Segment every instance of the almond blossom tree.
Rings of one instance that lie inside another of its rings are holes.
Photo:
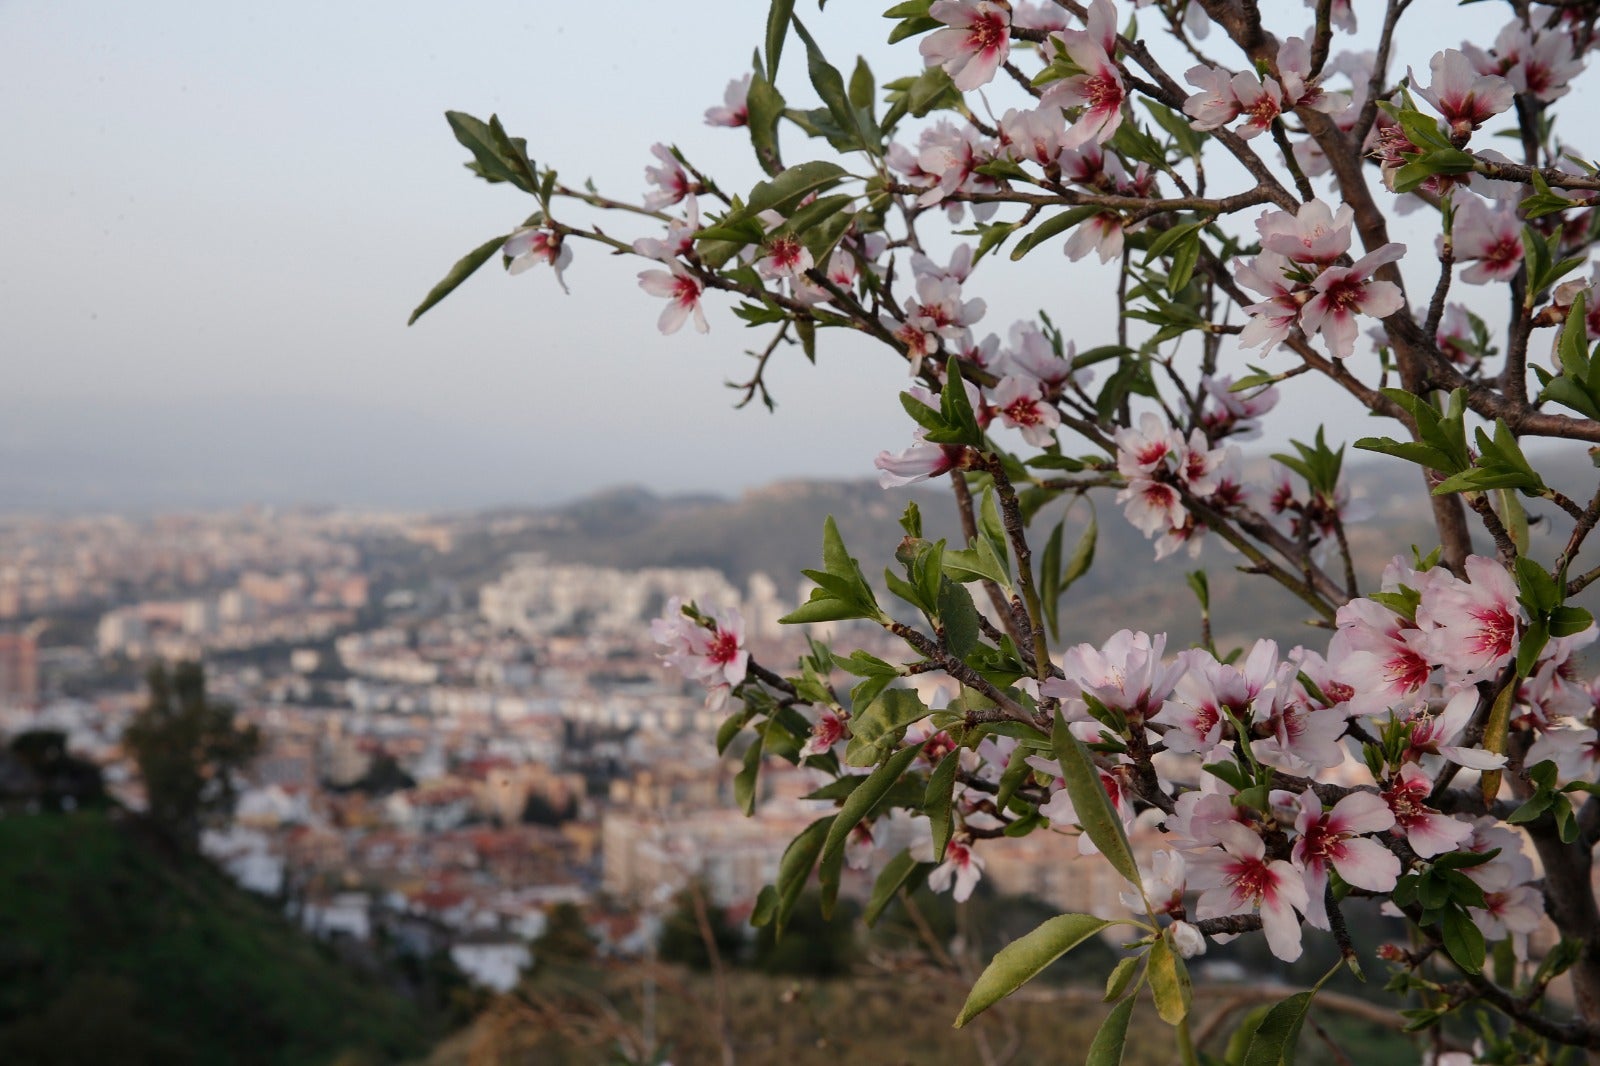
[[[768,760],[804,764],[826,782],[814,795],[832,807],[793,841],[752,920],[781,928],[813,878],[831,907],[846,863],[877,869],[869,917],[918,885],[968,896],[997,837],[1053,833],[1126,879],[1125,913],[1058,915],[992,958],[955,1022],[962,1026],[1093,934],[1113,934],[1123,953],[1091,1060],[1119,1062],[1134,1003],[1147,995],[1173,1031],[1173,1062],[1290,1062],[1315,988],[1243,1021],[1228,1047],[1196,1046],[1186,962],[1219,940],[1258,935],[1285,961],[1320,936],[1361,972],[1343,908],[1370,899],[1407,923],[1409,942],[1384,948],[1391,989],[1432,1062],[1544,1062],[1600,1052],[1600,913],[1590,875],[1600,824],[1600,684],[1581,669],[1597,628],[1573,600],[1600,576],[1586,548],[1600,516],[1600,488],[1569,497],[1528,458],[1524,441],[1584,442],[1600,454],[1600,293],[1583,268],[1594,257],[1600,166],[1557,135],[1598,41],[1596,4],[1513,0],[1490,47],[1457,40],[1408,0],[1362,6],[1327,1],[1266,6],[1243,0],[906,0],[888,10],[890,40],[917,46],[883,84],[861,60],[848,76],[819,47],[790,0],[773,0],[764,49],[704,117],[749,142],[752,174],[714,179],[668,144],[647,148],[644,180],[631,197],[565,183],[495,118],[446,115],[477,176],[528,194],[533,214],[465,256],[414,313],[413,321],[496,255],[512,273],[543,265],[575,274],[578,248],[645,258],[640,288],[668,301],[659,329],[709,328],[712,302],[766,336],[740,396],[772,404],[765,370],[793,347],[812,357],[831,329],[868,336],[912,375],[875,465],[884,486],[946,482],[963,532],[957,543],[927,539],[915,504],[903,516],[895,569],[870,582],[829,520],[811,597],[782,621],[879,628],[905,651],[893,660],[817,642],[791,667],[753,659],[736,615],[678,603],[656,627],[665,658],[731,706],[718,748],[743,752],[737,791],[748,811]],[[1057,501],[1116,502],[1159,560],[1218,543],[1242,570],[1298,598],[1312,627],[1293,648],[1265,639],[1230,649],[1126,629],[1097,645],[1073,630],[1071,587],[1094,560],[1094,524],[1071,547]],[[1287,391],[1316,378],[1374,416],[1356,447],[1407,465],[1433,535],[1371,574],[1352,551],[1347,526],[1359,518],[1340,447],[1304,432],[1263,480],[1241,451]],[[986,263],[1002,253],[1050,271],[1098,261],[1111,327],[1085,326],[1082,298],[1020,322],[995,324],[981,289]],[[1443,1022],[1470,1007],[1492,1012],[1473,1051],[1448,1046]],[[1428,35],[1428,82],[1395,68],[1402,35]],[[927,703],[910,681],[938,675],[946,697]],[[913,846],[874,858],[879,842],[910,837]]]

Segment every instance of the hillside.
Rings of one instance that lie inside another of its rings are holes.
[[[205,861],[171,853],[118,815],[82,814],[0,817],[0,1061],[35,1066],[255,1064],[266,1066],[364,1065],[397,1061],[424,1050],[436,1033],[413,1004],[364,982],[338,964],[265,904],[235,887]]]

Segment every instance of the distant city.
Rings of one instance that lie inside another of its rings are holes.
[[[202,849],[246,888],[278,902],[304,929],[324,939],[401,944],[423,956],[444,950],[473,981],[497,991],[513,988],[553,905],[578,904],[602,952],[626,956],[648,952],[672,895],[696,878],[717,906],[747,915],[761,887],[773,880],[786,842],[832,804],[803,799],[821,780],[778,760],[766,769],[754,818],[737,811],[730,786],[737,763],[718,761],[713,738],[723,715],[705,709],[702,692],[659,666],[647,625],[671,596],[742,610],[754,654],[783,666],[805,650],[804,638],[776,622],[805,593],[756,570],[737,583],[714,567],[627,568],[556,562],[539,552],[494,552],[551,519],[535,514],[441,518],[334,511],[248,509],[207,515],[0,520],[0,734],[60,730],[74,754],[98,763],[115,798],[137,810],[146,801],[121,731],[145,701],[143,671],[149,662],[203,661],[210,691],[261,732],[261,751],[245,774],[232,826],[203,835]],[[1040,834],[985,853],[995,888],[1081,910],[1111,906],[1120,887],[1104,863],[1038,860],[1065,853]],[[850,871],[844,893],[864,898],[876,870]],[[887,655],[871,630],[850,637]]]

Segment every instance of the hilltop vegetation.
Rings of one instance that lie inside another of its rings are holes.
[[[399,1061],[424,1051],[439,1032],[415,1004],[351,973],[293,927],[268,904],[237,888],[207,862],[172,850],[118,814],[76,814],[0,817],[0,1061],[35,1066],[257,1064],[264,1066],[362,1065]]]

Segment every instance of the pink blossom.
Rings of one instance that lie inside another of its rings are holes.
[[[1139,428],[1126,427],[1116,431],[1114,438],[1117,449],[1117,470],[1126,478],[1148,478],[1156,472],[1167,468],[1167,460],[1182,444],[1182,439],[1168,426],[1160,415],[1147,411],[1140,416]]]
[[[1089,14],[1087,31],[1066,30],[1059,36],[1067,54],[1083,73],[1057,81],[1046,89],[1042,101],[1045,105],[1066,108],[1083,106],[1084,110],[1063,137],[1062,148],[1071,149],[1090,141],[1103,144],[1110,140],[1120,126],[1126,91],[1120,70],[1112,58],[1115,47],[1115,9],[1109,0],[1094,0]]]
[[[1009,427],[1021,430],[1024,440],[1035,447],[1043,447],[1055,441],[1055,429],[1060,423],[1060,416],[1056,407],[1045,400],[1041,386],[1035,379],[1008,374],[997,384],[991,394],[992,404],[1003,423]]]
[[[1201,920],[1254,912],[1259,905],[1263,928],[1272,954],[1285,961],[1294,961],[1302,953],[1301,932],[1294,910],[1305,911],[1309,905],[1304,880],[1286,860],[1265,860],[1266,848],[1261,838],[1245,826],[1230,822],[1216,827],[1223,850],[1210,849],[1189,857],[1190,885],[1201,890],[1194,914]]]
[[[1186,865],[1182,853],[1168,848],[1156,851],[1151,857],[1148,867],[1140,865],[1142,895],[1124,892],[1120,898],[1125,905],[1137,912],[1143,912],[1143,900],[1147,899],[1156,914],[1169,914],[1182,911],[1186,880]]]
[[[514,232],[502,246],[502,253],[509,261],[506,268],[510,274],[519,274],[535,264],[546,264],[551,266],[559,283],[564,291],[568,291],[562,272],[572,261],[572,250],[563,241],[560,235],[541,227],[525,227]]]
[[[1125,517],[1148,538],[1184,525],[1187,516],[1179,492],[1172,486],[1163,482],[1136,478],[1118,493],[1115,502],[1126,504]]]
[[[1115,212],[1105,211],[1091,216],[1078,224],[1062,250],[1074,263],[1094,251],[1102,263],[1108,263],[1121,255],[1124,245],[1124,230],[1122,217]]]
[[[1467,768],[1481,770],[1492,770],[1505,766],[1506,756],[1474,748],[1465,748],[1453,743],[1467,726],[1478,703],[1479,695],[1476,688],[1469,686],[1450,698],[1442,712],[1436,715],[1421,713],[1411,719],[1412,731],[1405,757],[1408,761],[1419,760],[1423,754],[1435,754]]]
[[[1032,162],[1041,166],[1048,166],[1058,160],[1066,127],[1061,109],[1053,107],[1042,107],[1026,111],[1008,110],[1000,122],[1001,136],[1011,158],[1019,162]]]
[[[1507,571],[1494,560],[1480,556],[1469,556],[1464,565],[1471,584],[1453,579],[1433,581],[1423,595],[1417,612],[1419,626],[1430,629],[1427,646],[1431,660],[1461,674],[1477,678],[1494,672],[1511,659],[1515,651],[1520,613],[1516,584]]]
[[[1191,127],[1202,131],[1221,129],[1241,113],[1241,105],[1233,89],[1233,75],[1221,68],[1198,65],[1186,71],[1185,79],[1201,91],[1190,95],[1184,102],[1184,112],[1192,118]]]
[[[1125,831],[1131,831],[1135,813],[1131,798],[1118,775],[1101,769],[1097,774],[1101,785],[1123,825]],[[1077,826],[1079,821],[1068,790],[1063,787],[1052,792],[1047,802],[1039,806],[1038,812],[1054,826]],[[1084,855],[1098,854],[1099,850],[1086,832],[1078,835],[1078,851]],[[1055,770],[1059,770],[1059,764],[1052,764]]]
[[[882,488],[900,487],[941,475],[959,466],[965,452],[964,447],[920,442],[898,453],[880,452],[873,464],[880,471],[879,482]]]
[[[1249,319],[1239,337],[1239,343],[1245,347],[1259,347],[1269,353],[1287,338],[1300,317],[1302,288],[1289,282],[1287,274],[1292,267],[1290,261],[1278,253],[1265,251],[1248,262],[1235,260],[1234,277],[1240,284],[1263,295],[1266,299],[1243,308]]]
[[[1477,73],[1468,57],[1458,49],[1447,49],[1434,54],[1429,63],[1433,82],[1426,88],[1418,86],[1417,92],[1445,118],[1453,137],[1465,138],[1489,118],[1504,111],[1511,106],[1515,94],[1512,85],[1502,77]],[[1412,75],[1412,84],[1417,85],[1416,77]]]
[[[996,189],[995,180],[977,173],[976,168],[992,159],[994,148],[970,127],[959,127],[945,119],[921,132],[915,166],[933,185],[917,199],[920,206],[936,205],[956,191],[982,192]],[[997,203],[978,204],[971,204],[973,216],[981,220],[990,217],[998,207]],[[964,207],[960,201],[952,201],[947,207],[952,222],[960,219]]]
[[[1411,848],[1421,857],[1430,858],[1456,849],[1472,832],[1471,826],[1428,807],[1427,802],[1433,787],[1433,781],[1421,767],[1415,764],[1403,765],[1398,774],[1382,794],[1394,817],[1396,829],[1402,832]]]
[[[1294,215],[1282,210],[1265,212],[1255,223],[1264,248],[1297,263],[1328,266],[1334,263],[1350,248],[1354,208],[1343,203],[1335,213],[1321,199],[1314,199],[1302,205]]]
[[[984,861],[972,848],[969,842],[958,836],[947,841],[944,861],[928,875],[927,884],[932,891],[941,893],[954,886],[953,898],[958,902],[964,902],[970,897],[982,875]]]
[[[1294,663],[1286,662],[1281,665],[1275,683],[1257,696],[1253,714],[1256,722],[1266,724],[1271,730],[1270,735],[1251,744],[1252,753],[1262,763],[1290,773],[1303,775],[1337,766],[1345,760],[1345,752],[1338,742],[1346,730],[1346,716],[1336,711],[1314,708],[1298,685]]]
[[[756,269],[762,277],[770,279],[788,278],[792,279],[799,278],[814,265],[811,253],[799,239],[793,235],[781,234],[769,239],[765,246],[766,254],[756,261]]]
[[[1242,668],[1220,662],[1202,649],[1192,649],[1179,654],[1184,670],[1176,684],[1173,696],[1151,720],[1170,727],[1163,738],[1166,749],[1175,752],[1193,752],[1205,756],[1223,742],[1227,710],[1244,721],[1249,718],[1251,704],[1275,675],[1277,664],[1277,645],[1271,641],[1258,641]]]
[[[1280,85],[1275,79],[1269,76],[1258,82],[1251,74],[1239,73],[1232,80],[1233,93],[1244,121],[1237,129],[1239,136],[1246,139],[1252,138],[1270,128],[1284,109]]]
[[[1163,664],[1162,659],[1166,644],[1166,634],[1150,634],[1125,629],[1117,632],[1100,649],[1084,642],[1068,650],[1062,657],[1062,678],[1053,678],[1041,684],[1040,691],[1047,696],[1074,697],[1083,694],[1091,695],[1110,708],[1143,717],[1154,715],[1172,692],[1183,668],[1179,663]]]
[[[706,124],[721,127],[741,127],[748,124],[748,110],[747,97],[753,75],[747,73],[742,78],[730,80],[725,90],[723,106],[709,108],[705,113]]]
[[[1304,870],[1309,906],[1305,911],[1308,922],[1319,928],[1329,928],[1324,899],[1329,865],[1350,885],[1375,892],[1388,892],[1394,888],[1401,869],[1397,857],[1377,842],[1362,835],[1390,829],[1396,820],[1382,798],[1369,792],[1351,792],[1326,813],[1314,791],[1308,788],[1300,798],[1300,812],[1295,824],[1298,835],[1292,854],[1295,863]]]
[[[1336,619],[1345,675],[1358,687],[1348,706],[1352,714],[1378,714],[1395,707],[1410,708],[1422,694],[1432,675],[1433,665],[1426,653],[1428,635],[1372,600],[1358,599],[1339,607]]]
[[[1458,261],[1476,260],[1474,265],[1460,273],[1461,281],[1474,284],[1508,281],[1521,266],[1524,251],[1521,238],[1522,222],[1517,218],[1515,202],[1501,202],[1492,208],[1477,196],[1463,196],[1458,198],[1452,234],[1453,251]]]
[[[1350,267],[1330,267],[1317,276],[1312,285],[1316,293],[1302,310],[1300,325],[1309,334],[1321,334],[1331,354],[1336,358],[1347,358],[1352,354],[1358,330],[1355,321],[1357,313],[1383,318],[1401,309],[1404,304],[1403,296],[1398,286],[1390,282],[1373,280],[1370,275],[1380,266],[1398,260],[1404,254],[1405,245],[1389,243],[1359,260]]]
[[[1540,734],[1530,747],[1524,763],[1530,767],[1546,760],[1555,761],[1560,779],[1567,781],[1593,780],[1600,765],[1600,738],[1594,728],[1580,726],[1570,720],[1566,727],[1548,729]]]
[[[646,179],[657,188],[645,196],[643,205],[655,211],[677,203],[694,193],[694,186],[692,180],[672,151],[665,145],[659,143],[652,146],[651,151],[660,162],[660,166],[646,167]]]
[[[1214,377],[1207,375],[1201,379],[1207,395],[1216,406],[1206,408],[1201,417],[1202,425],[1212,440],[1230,436],[1243,441],[1260,436],[1258,417],[1273,409],[1278,401],[1278,393],[1275,387],[1269,386],[1246,393],[1232,391],[1234,380],[1231,374]]]
[[[986,302],[980,298],[962,300],[960,282],[950,278],[924,274],[916,280],[918,299],[907,301],[905,307],[908,322],[914,322],[924,331],[952,339],[958,337],[969,327],[982,319],[986,311]]]
[[[709,686],[734,686],[743,682],[748,668],[749,656],[744,644],[744,628],[741,614],[735,608],[705,615],[711,626],[703,625],[683,613],[681,600],[674,598],[667,603],[663,616],[654,620],[651,627],[654,639],[664,646],[663,661],[690,677],[704,682]]]
[[[668,299],[668,304],[659,318],[658,327],[663,334],[672,334],[682,326],[692,311],[697,331],[705,334],[709,327],[700,302],[703,289],[701,282],[687,271],[680,263],[674,261],[667,264],[670,270],[649,270],[638,273],[640,287],[651,295]]]
[[[850,736],[847,712],[824,708],[811,730],[811,734],[799,752],[801,758],[824,754],[830,751],[836,744]]]
[[[632,246],[635,253],[664,262],[687,255],[693,247],[695,235],[700,227],[696,201],[690,197],[688,216],[684,219],[673,219],[669,221],[666,235],[662,238],[645,237],[636,239]]]
[[[1085,385],[1092,377],[1092,371],[1086,368],[1080,371],[1073,370],[1075,347],[1071,341],[1066,342],[1065,351],[1058,354],[1052,343],[1038,327],[1030,322],[1018,322],[1012,326],[1009,336],[1011,346],[1004,355],[1004,363],[1008,372],[1027,376],[1037,381],[1048,391],[1060,390],[1074,381]]]
[[[1469,43],[1463,45],[1462,50],[1479,74],[1505,76],[1517,93],[1529,93],[1542,102],[1550,102],[1567,93],[1567,83],[1583,69],[1583,63],[1574,57],[1571,39],[1561,33],[1533,31],[1514,19],[1499,32],[1491,49],[1487,51]]]
[[[929,277],[944,281],[952,281],[959,285],[965,282],[970,275],[973,263],[973,247],[964,242],[956,246],[947,265],[940,266],[921,252],[913,252],[911,259],[913,275],[918,279]]]
[[[964,92],[974,90],[989,82],[1009,54],[1011,5],[987,0],[935,0],[928,10],[929,16],[947,26],[923,38],[920,51],[928,66],[940,65],[951,78],[956,88]]]
[[[1348,105],[1351,99],[1345,94],[1325,92],[1312,75],[1312,54],[1309,42],[1304,37],[1288,37],[1280,46],[1277,58],[1278,78],[1286,108],[1307,108],[1331,115],[1340,114]]]
[[[1504,889],[1485,892],[1486,908],[1469,908],[1469,912],[1487,940],[1493,942],[1512,936],[1515,944],[1520,944],[1516,954],[1526,958],[1526,938],[1538,930],[1544,919],[1544,896],[1532,885],[1521,885]]]

